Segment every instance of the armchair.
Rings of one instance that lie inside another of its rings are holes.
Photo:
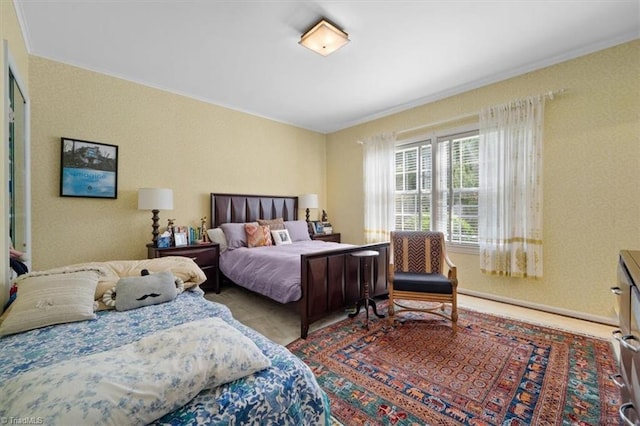
[[[397,307],[399,312],[406,311],[431,313],[451,320],[454,336],[457,330],[457,321],[458,317],[457,306],[457,269],[445,252],[444,234],[440,232],[408,231],[396,231],[391,233],[391,262],[388,269],[389,279],[389,296],[388,309],[389,319],[393,322]],[[445,312],[445,306],[450,305],[450,315]],[[446,263],[448,270],[447,275],[442,274]],[[428,302],[428,304],[407,303],[408,302]]]

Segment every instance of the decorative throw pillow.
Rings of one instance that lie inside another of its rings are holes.
[[[213,243],[219,243],[220,253],[227,251],[227,241],[224,233],[221,228],[213,228],[207,230],[207,234],[209,238]]]
[[[258,219],[258,223],[259,225],[268,226],[271,231],[281,229],[285,229],[283,218],[275,218],[277,219],[266,220],[262,219]]]
[[[251,248],[256,247],[267,246],[271,246],[272,242],[269,227],[265,226],[250,224],[245,224],[245,230],[247,238],[247,247]]]
[[[94,304],[94,296],[99,274],[94,271],[80,271],[76,272],[46,275],[28,276],[18,282],[18,291],[16,299],[9,309],[4,313],[0,327],[0,335],[8,335],[56,324],[95,319]]]
[[[284,229],[280,229],[282,230],[272,230],[271,233],[274,242],[276,246],[278,246],[292,243],[288,230]]]
[[[167,271],[136,277],[125,277],[120,279],[116,285],[116,291],[115,308],[119,311],[124,311],[150,305],[158,304],[174,300],[178,293],[176,287],[175,279],[172,273]]]
[[[291,238],[293,242],[300,241],[306,241],[311,240],[309,233],[309,228],[307,222],[302,220],[296,221],[285,221],[285,227],[289,232]]]
[[[227,248],[231,250],[242,247],[247,247],[247,240],[245,228],[245,223],[225,223],[220,226],[224,233],[227,241]],[[257,222],[249,222],[248,224],[258,225]]]

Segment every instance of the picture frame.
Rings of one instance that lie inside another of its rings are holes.
[[[70,138],[62,137],[61,142],[60,173],[60,197],[79,197],[117,199],[117,191],[118,146]]]
[[[189,245],[188,244],[187,232],[177,232],[175,233],[174,234],[174,239],[175,245],[176,247]]]
[[[278,230],[271,230],[272,238],[273,239],[276,246],[290,244],[292,243],[289,233],[287,229],[280,229]]]
[[[322,222],[316,221],[314,223],[314,230],[316,235],[319,234],[324,234],[324,226]]]

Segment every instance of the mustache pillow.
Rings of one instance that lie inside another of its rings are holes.
[[[138,277],[125,277],[120,279],[116,285],[115,309],[119,311],[123,311],[137,308],[145,306],[168,302],[176,298],[179,290],[176,286],[176,280],[172,273],[167,271],[144,275],[144,270],[143,275]]]

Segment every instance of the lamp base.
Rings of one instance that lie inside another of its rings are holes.
[[[306,222],[309,222],[310,216],[310,210],[308,207],[306,210]]]
[[[152,237],[153,246],[157,248],[157,243],[159,232],[158,230],[159,226],[159,215],[158,217],[159,210],[156,209],[152,210],[153,215],[152,218],[153,223],[152,226],[153,232],[152,230],[153,239]]]

